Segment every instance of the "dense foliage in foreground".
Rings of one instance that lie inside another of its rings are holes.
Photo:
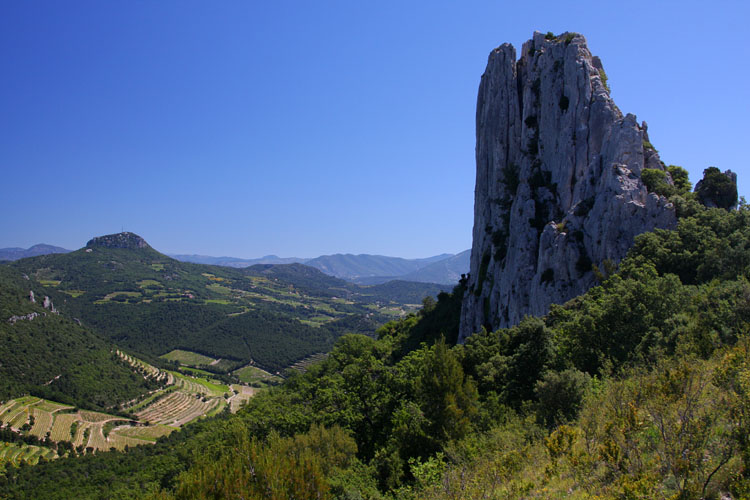
[[[681,218],[678,229],[641,235],[617,272],[602,265],[601,285],[565,305],[554,307],[546,318],[527,318],[515,328],[475,334],[463,346],[453,346],[461,287],[410,317],[381,327],[378,340],[357,334],[341,337],[327,360],[252,400],[240,413],[193,425],[150,448],[54,462],[5,472],[0,488],[13,498],[135,498],[432,498],[719,498],[724,492],[741,499],[750,495],[750,339],[750,208],[742,206],[737,210],[709,209],[677,197]]]

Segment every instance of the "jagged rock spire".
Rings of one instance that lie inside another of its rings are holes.
[[[526,315],[545,315],[551,303],[562,303],[582,293],[596,283],[591,264],[600,265],[606,260],[616,263],[623,258],[637,234],[657,228],[669,228],[677,224],[674,208],[665,198],[648,192],[640,178],[643,168],[665,169],[649,141],[645,122],[640,125],[633,114],[623,115],[611,99],[601,61],[589,52],[584,36],[570,32],[555,37],[537,33],[523,45],[520,60],[513,46],[505,44],[492,51],[479,88],[476,118],[476,169],[475,212],[470,278],[462,309],[460,341],[483,327],[494,329],[516,324]]]

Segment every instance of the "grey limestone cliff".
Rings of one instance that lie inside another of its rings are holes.
[[[643,168],[665,169],[649,140],[646,124],[639,124],[633,114],[623,115],[610,97],[601,61],[589,52],[584,36],[572,33],[553,36],[537,33],[523,45],[521,58],[517,60],[515,48],[507,43],[492,51],[479,88],[476,117],[476,167],[475,212],[470,274],[461,314],[460,341],[483,327],[494,329],[516,324],[526,315],[545,315],[551,303],[562,303],[582,293],[596,283],[592,265],[621,261],[638,233],[676,225],[675,209],[664,197],[648,192],[640,177]]]

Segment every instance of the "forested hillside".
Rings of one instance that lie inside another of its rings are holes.
[[[681,218],[675,231],[661,230],[639,236],[618,270],[609,265],[595,271],[601,284],[542,318],[527,318],[515,327],[472,335],[464,345],[454,345],[462,287],[426,303],[421,312],[378,329],[378,339],[356,334],[342,337],[326,360],[250,401],[238,414],[207,421],[172,434],[152,448],[102,454],[6,471],[0,489],[14,498],[380,498],[637,498],[641,499],[746,498],[750,493],[750,374],[748,326],[750,319],[750,208],[742,204],[737,210],[703,207],[689,193],[671,198]]]
[[[121,360],[115,353],[113,348],[88,329],[82,327],[64,314],[54,314],[51,307],[43,308],[43,287],[23,277],[21,272],[0,265],[0,401],[28,393],[85,408],[98,409],[109,409],[121,402],[135,397],[158,386],[154,380],[146,379]],[[35,303],[30,300],[31,291],[36,292]]]
[[[437,285],[397,282],[371,287],[363,287],[328,276],[313,268],[298,264],[282,265],[258,265],[242,269],[179,262],[156,251],[131,232],[93,239],[85,248],[66,254],[48,255],[16,261],[11,266],[42,286],[58,307],[117,345],[152,360],[174,349],[185,349],[228,360],[227,369],[252,362],[270,371],[279,371],[312,354],[328,351],[342,333],[372,333],[378,325],[415,309],[425,296],[435,296],[442,288]],[[102,244],[97,242],[110,241],[121,243]]]

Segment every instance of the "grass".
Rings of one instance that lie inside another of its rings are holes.
[[[116,291],[107,294],[101,299],[94,301],[95,304],[100,304],[105,303],[110,301],[116,297],[120,296],[133,297],[142,297],[141,292],[125,291]]]
[[[60,410],[69,409],[74,408],[71,406],[58,403],[46,400],[42,400],[34,406],[41,410],[49,412],[54,412]]]
[[[176,349],[159,357],[171,361],[175,361],[183,365],[192,366],[207,365],[215,361],[216,359],[186,350]]]
[[[281,378],[254,366],[247,365],[233,372],[243,383],[250,384],[259,382],[267,384],[274,382],[280,382]]]
[[[122,428],[114,431],[114,435],[139,439],[154,442],[161,436],[169,435],[176,428],[165,425],[150,425],[148,426],[141,426]]]
[[[158,271],[163,271],[164,269],[164,264],[160,263],[152,263],[150,266],[153,270]]]
[[[158,281],[150,279],[143,279],[145,280],[138,281],[137,284],[142,288],[152,287],[156,287],[163,288],[164,285]]]
[[[209,391],[218,395],[222,395],[227,392],[229,392],[229,387],[225,385],[221,384],[216,384],[209,381],[203,378],[197,377],[190,377],[182,374],[178,372],[170,371],[175,377],[189,382],[195,383],[206,388]]]
[[[208,299],[204,302],[209,303],[220,304],[227,305],[232,304],[232,302],[228,300],[224,299]]]
[[[79,413],[84,421],[94,423],[102,422],[108,420],[116,418],[122,418],[116,416],[103,413],[90,411],[86,410],[81,410]]]
[[[215,375],[210,372],[196,368],[186,366],[181,368],[181,371],[190,373],[194,375],[204,377],[213,382],[213,378]]]
[[[85,294],[85,291],[81,290],[62,290],[62,292],[74,298],[77,298]]]
[[[318,328],[327,322],[328,321],[321,321],[313,319],[300,319],[299,321],[304,324],[317,328]]]
[[[206,288],[216,293],[222,294],[223,295],[227,295],[231,294],[231,289],[223,285],[217,284],[219,283],[213,283],[206,285]]]
[[[39,280],[40,284],[46,287],[57,287],[62,282],[59,280]]]
[[[138,438],[131,437],[113,433],[111,434],[107,443],[108,447],[113,447],[119,450],[124,450],[125,447],[134,447],[136,446],[152,444],[154,442],[150,440],[145,440]]]

